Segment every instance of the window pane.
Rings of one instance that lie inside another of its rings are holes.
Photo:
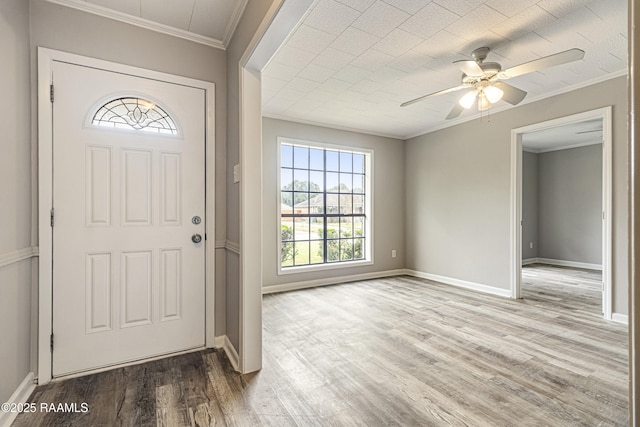
[[[340,192],[347,193],[351,193],[352,191],[352,174],[348,173],[340,173]]]
[[[328,150],[327,149],[325,153],[326,157],[326,170],[329,171],[339,171],[339,153],[336,151]]]
[[[353,218],[351,217],[344,218],[340,218],[340,237],[353,237]]]
[[[295,192],[294,195],[294,207],[293,205],[294,214],[305,214],[305,215],[309,213],[309,203],[308,201],[309,197],[309,193],[305,192]]]
[[[365,227],[364,220],[366,220],[362,217],[355,217],[353,218],[354,224],[354,237],[364,237],[365,235]]]
[[[353,240],[351,239],[341,239],[340,242],[340,260],[344,261],[353,259]]]
[[[352,194],[341,194],[339,198],[340,205],[339,210],[341,214],[346,215],[351,215],[353,212]]]
[[[339,190],[339,173],[327,172],[326,175],[326,190],[324,191],[333,192],[338,192]]]
[[[320,170],[324,170],[324,150],[320,149],[310,149],[310,169]]]
[[[353,254],[353,259],[364,259],[364,239],[354,239]]]
[[[353,168],[352,163],[353,162],[352,157],[352,153],[340,152],[340,171],[343,172],[352,172]]]
[[[293,176],[293,171],[292,169],[288,169],[282,168],[281,171],[281,189],[284,190],[292,190]]]
[[[339,245],[339,240],[327,240],[327,262],[335,262],[340,260]]]
[[[340,212],[339,209],[339,202],[338,204],[339,196],[336,194],[327,194],[326,197],[326,204],[327,214],[337,214]]]
[[[299,191],[308,191],[309,172],[307,170],[303,170],[295,169],[294,172],[294,186],[295,186],[294,190]]]
[[[294,242],[288,242],[282,243],[281,250],[281,266],[285,267],[286,266],[292,266],[294,258]]]
[[[364,208],[364,195],[354,195],[353,198],[353,213],[356,214],[363,214],[365,213]]]
[[[310,220],[310,230],[309,234],[311,239],[324,239],[324,222],[323,218],[313,217]]]
[[[309,240],[309,219],[307,216],[302,218],[295,218],[294,240],[298,241],[305,240]]]
[[[296,241],[294,244],[295,251],[294,256],[294,265],[309,265],[309,248],[310,246],[308,241]]]
[[[324,214],[324,193],[310,193],[309,204],[309,214]]]
[[[309,176],[310,183],[309,185],[310,191],[316,192],[320,192],[324,191],[324,173],[317,171],[310,171]]]
[[[294,167],[296,168],[307,169],[309,165],[309,149],[306,147],[302,147],[294,146]]]
[[[310,263],[313,264],[324,263],[324,249],[323,241],[316,240],[310,242]]]
[[[354,153],[353,156],[353,172],[356,173],[365,173],[364,166],[364,155],[362,154]]]
[[[358,174],[354,174],[353,177],[353,192],[356,193],[364,193],[365,188],[364,175]]]
[[[281,214],[289,214],[293,213],[293,193],[291,192],[287,192],[283,191],[282,193],[281,191]]]
[[[290,145],[281,144],[281,167],[289,167],[289,168],[293,167],[293,147]]]

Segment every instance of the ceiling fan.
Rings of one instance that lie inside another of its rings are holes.
[[[401,107],[410,105],[431,97],[464,89],[470,89],[456,104],[446,118],[448,120],[458,117],[464,110],[472,107],[477,101],[478,111],[485,111],[501,99],[513,105],[520,103],[528,93],[502,81],[511,78],[582,59],[585,53],[583,50],[575,48],[537,59],[503,70],[500,64],[495,62],[484,62],[490,50],[488,47],[481,47],[472,52],[472,60],[453,61],[463,72],[461,84],[457,86],[425,95],[403,103]]]

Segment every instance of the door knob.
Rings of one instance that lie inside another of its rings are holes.
[[[191,238],[192,242],[198,244],[196,243],[200,243],[202,241],[202,237],[201,235],[196,233],[197,234],[193,234]]]

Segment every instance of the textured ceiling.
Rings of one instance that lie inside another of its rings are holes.
[[[527,133],[522,135],[522,141],[524,149],[531,152],[542,152],[566,148],[576,147],[591,144],[602,143],[603,135],[603,126],[601,118],[597,118],[533,132]]]
[[[525,102],[623,74],[627,66],[627,0],[338,0],[318,0],[263,71],[263,112],[265,116],[405,138],[476,117],[478,111],[470,110],[454,121],[443,120],[460,97],[460,92],[438,96],[404,108],[398,107],[403,101],[460,84],[461,73],[452,61],[470,58],[470,51],[485,45],[492,49],[486,61],[501,62],[503,69],[575,47],[587,52],[583,60],[510,79],[509,83],[528,92]],[[502,101],[494,105],[493,112],[510,107]]]
[[[246,4],[247,0],[48,0],[48,1],[108,17],[212,46],[224,49],[229,41]]]

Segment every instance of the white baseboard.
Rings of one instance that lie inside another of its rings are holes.
[[[586,269],[602,271],[602,264],[595,264],[579,262],[562,260],[543,258],[532,258],[526,260],[527,261],[534,261],[529,263],[539,263],[553,265],[558,266],[579,268]],[[523,260],[523,266],[525,264],[525,260]]]
[[[615,322],[620,323],[627,325],[628,325],[628,315],[624,314],[617,313],[613,313],[612,316],[611,320]]]
[[[34,380],[34,374],[30,372],[7,401],[6,403],[13,404],[26,403],[36,386]],[[9,427],[18,415],[18,412],[6,412],[0,411],[0,427]]]
[[[343,283],[388,277],[406,274],[405,269],[398,269],[396,270],[390,270],[352,275],[335,277],[289,283],[277,285],[264,286],[262,290],[262,294],[267,294],[297,290],[315,287],[339,284]]]
[[[454,286],[476,291],[509,298],[511,297],[511,290],[499,288],[482,284],[462,280],[428,273],[412,270],[405,270],[405,274]]]
[[[239,358],[238,353],[234,346],[226,335],[224,337],[220,337],[223,341],[222,347],[234,369],[239,372]]]
[[[538,259],[539,258],[529,258],[527,259],[523,259],[522,261],[522,265],[528,265],[533,264],[539,262]]]
[[[226,337],[227,336],[224,335],[220,336],[216,336],[214,339],[214,348],[219,349],[223,349]]]

